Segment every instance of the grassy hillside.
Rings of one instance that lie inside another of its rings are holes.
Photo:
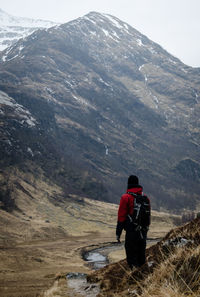
[[[197,219],[183,226],[170,231],[161,241],[147,250],[147,263],[140,268],[136,269],[131,272],[129,271],[125,260],[116,263],[96,272],[89,276],[89,280],[93,282],[98,280],[100,283],[101,293],[97,296],[101,297],[106,296],[132,296],[136,297],[140,296],[145,297],[173,297],[196,296],[200,296],[200,219]]]
[[[30,165],[30,170],[23,171],[17,168],[11,168],[6,171],[0,173],[0,181],[2,192],[10,203],[15,205],[13,210],[8,212],[10,206],[5,203],[1,206],[0,212],[1,232],[0,243],[3,244],[7,241],[20,242],[42,239],[55,238],[66,235],[80,235],[84,232],[97,231],[104,234],[111,232],[115,238],[115,229],[117,218],[118,205],[89,199],[78,195],[70,194],[65,194],[62,189],[46,177],[41,170],[36,167]],[[163,235],[179,221],[179,216],[173,215],[168,213],[152,211],[152,224],[150,232],[150,237],[159,237]],[[6,190],[9,186],[9,192]],[[118,196],[118,201],[121,199]]]

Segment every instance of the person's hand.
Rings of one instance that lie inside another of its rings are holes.
[[[117,235],[116,238],[117,242],[120,243],[121,243],[120,238],[121,237]]]

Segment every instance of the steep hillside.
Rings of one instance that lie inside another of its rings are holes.
[[[95,282],[99,281],[101,290],[97,297],[110,296],[114,296],[118,297],[123,296],[145,297],[166,296],[174,297],[195,296],[200,296],[200,257],[200,219],[196,219],[190,223],[171,231],[158,243],[147,250],[147,263],[140,268],[134,270],[131,274],[129,271],[125,260],[108,266],[90,275],[88,278],[91,282]]]
[[[5,170],[11,167],[21,168],[28,171],[30,160],[68,194],[81,194],[96,199],[117,202],[125,189],[127,177],[131,173],[138,174],[146,192],[151,196],[153,207],[159,209],[166,208],[176,210],[186,207],[195,209],[199,197],[200,163],[199,115],[200,69],[194,69],[183,64],[158,45],[125,23],[112,16],[93,12],[83,17],[63,25],[35,32],[30,36],[2,52],[0,56],[0,90],[1,124],[0,128],[1,138],[1,167]]]

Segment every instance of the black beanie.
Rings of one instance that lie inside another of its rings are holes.
[[[131,185],[138,185],[139,184],[139,180],[137,176],[133,175],[130,175],[128,179],[128,188],[130,184]]]

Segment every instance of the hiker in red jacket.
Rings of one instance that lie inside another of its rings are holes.
[[[125,246],[127,262],[131,270],[134,266],[138,267],[144,264],[146,259],[145,257],[146,243],[147,233],[150,222],[150,202],[147,196],[143,196],[143,188],[139,185],[139,181],[137,176],[131,175],[128,179],[128,183],[127,190],[126,194],[122,195],[118,211],[118,220],[116,230],[116,237],[118,242],[120,242],[120,238],[123,228],[126,232],[125,241]],[[139,203],[144,200],[145,202]]]

